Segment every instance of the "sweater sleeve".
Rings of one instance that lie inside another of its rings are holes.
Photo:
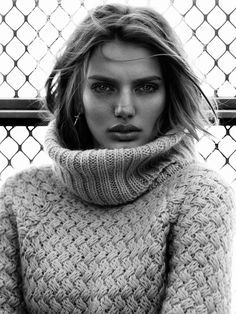
[[[235,204],[232,189],[222,182],[216,175],[205,172],[205,173],[195,177],[193,181],[186,180],[173,197],[173,201],[171,205],[172,209],[177,208],[175,215],[171,225],[168,249],[168,269],[166,293],[162,305],[161,314],[230,314],[231,284],[232,233],[233,211]],[[181,203],[179,204],[176,197],[180,195]]]
[[[8,187],[2,187],[0,191],[0,313],[8,314],[9,313],[26,313],[23,298],[21,277],[20,262],[17,228],[16,218],[12,210],[12,199],[13,201],[12,189]]]

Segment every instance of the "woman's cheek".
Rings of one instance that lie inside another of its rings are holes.
[[[92,106],[94,107],[87,108],[86,113],[87,122],[90,124],[99,128],[102,128],[110,119],[111,118],[107,110],[101,106]]]

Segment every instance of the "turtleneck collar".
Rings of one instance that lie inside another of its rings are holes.
[[[186,136],[183,132],[160,137],[153,141],[145,145],[133,148],[78,150],[71,150],[64,148],[60,145],[55,127],[55,123],[53,120],[48,127],[45,140],[45,149],[54,163],[54,169],[62,182],[67,187],[83,201],[90,203],[101,205],[117,205],[133,201],[155,185],[159,184],[172,174],[189,162],[189,158],[183,156],[183,154],[179,154],[181,144]]]

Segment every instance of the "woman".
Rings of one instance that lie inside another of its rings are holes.
[[[203,94],[193,73],[186,63],[186,58],[173,31],[163,17],[150,9],[116,5],[102,5],[93,10],[77,28],[58,59],[46,84],[46,103],[54,118],[49,125],[44,147],[53,161],[52,166],[28,169],[7,180],[1,189],[1,262],[0,301],[2,313],[121,313],[214,313],[225,314],[230,313],[231,214],[233,207],[232,191],[215,172],[198,163],[195,157],[193,139],[197,139],[199,130],[204,131],[209,122]]]

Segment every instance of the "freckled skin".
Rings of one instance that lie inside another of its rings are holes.
[[[84,108],[88,125],[94,140],[94,146],[97,148],[129,148],[143,145],[155,138],[155,124],[157,119],[163,111],[165,104],[166,93],[161,68],[157,58],[150,58],[151,54],[147,49],[131,43],[125,43],[115,40],[105,44],[94,52],[89,62],[82,93]],[[117,124],[132,125],[141,130],[125,136],[109,132],[110,128]],[[130,59],[133,61],[124,61]]]

